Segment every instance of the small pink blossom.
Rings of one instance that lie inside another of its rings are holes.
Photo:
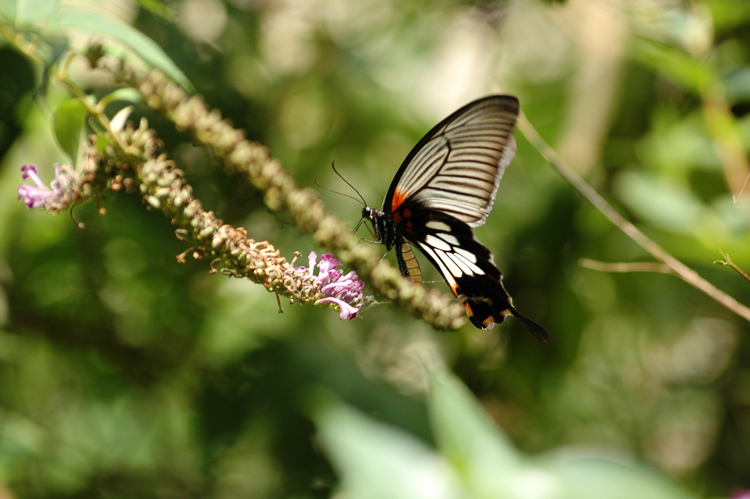
[[[46,186],[39,176],[35,165],[24,165],[21,167],[22,177],[24,180],[31,179],[34,185],[23,184],[18,186],[18,199],[23,201],[28,209],[39,208],[44,208],[51,211],[58,211],[64,208],[67,204],[66,196],[68,189],[72,182],[72,174],[62,170],[60,164],[55,164],[55,179],[51,182],[49,187]]]
[[[314,304],[326,304],[331,305],[340,312],[341,320],[350,320],[357,316],[362,309],[374,300],[371,296],[365,296],[362,291],[364,287],[364,283],[358,279],[356,272],[352,271],[344,275],[343,271],[336,268],[342,264],[330,254],[323,254],[318,264],[316,252],[311,252],[308,259],[309,267],[299,267],[298,270],[304,270],[315,276],[313,268],[318,267],[318,274],[315,280],[318,298]]]

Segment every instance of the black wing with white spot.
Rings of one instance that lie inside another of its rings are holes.
[[[524,324],[537,340],[543,343],[549,342],[549,334],[542,326],[521,314],[514,308],[511,298],[502,285],[500,270],[495,266],[491,252],[474,238],[471,228],[465,223],[445,213],[412,205],[410,209],[410,230],[400,233],[401,237],[420,250],[439,271],[455,295],[461,300],[472,323],[479,329],[491,329],[495,323],[501,323],[507,315],[512,315]],[[395,246],[400,263],[403,259],[402,248],[409,246],[405,243]]]

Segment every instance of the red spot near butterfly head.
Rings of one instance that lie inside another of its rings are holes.
[[[393,193],[391,209],[395,212],[398,208],[408,197],[408,192],[402,189],[396,188]]]
[[[403,210],[403,216],[407,218],[410,218],[412,215],[412,211],[411,213],[410,209],[407,208]]]
[[[402,219],[401,214],[398,212],[394,212],[393,217],[394,224],[398,225],[399,224],[401,223]]]

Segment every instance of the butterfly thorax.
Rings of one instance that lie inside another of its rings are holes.
[[[367,219],[372,223],[376,240],[380,241],[385,245],[387,250],[389,250],[395,245],[397,238],[393,216],[384,212],[384,211],[368,207],[362,209],[362,216]]]

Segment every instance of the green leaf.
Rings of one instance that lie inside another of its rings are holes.
[[[47,30],[53,32],[70,29],[81,30],[113,39],[122,43],[140,57],[162,71],[189,91],[193,91],[193,86],[182,72],[162,49],[152,40],[132,27],[118,20],[104,16],[98,13],[73,9],[60,9],[50,16],[48,21]]]
[[[716,227],[722,226],[722,220],[698,198],[697,194],[687,186],[671,182],[667,179],[663,179],[651,174],[640,172],[625,172],[617,177],[615,189],[622,202],[642,220],[662,229],[673,233],[694,234],[713,234]]]
[[[598,499],[604,497],[611,499],[696,499],[696,497],[687,493],[654,470],[639,463],[623,459],[617,460],[600,456],[584,456],[557,452],[549,461],[546,466],[563,482],[565,492],[559,495],[559,499]]]
[[[57,7],[58,0],[0,0],[0,12],[15,25],[26,25],[50,15]]]
[[[704,3],[710,8],[715,31],[721,33],[740,27],[750,21],[750,3],[734,0],[709,0]]]
[[[163,3],[157,0],[137,0],[137,2],[143,9],[147,10],[152,13],[169,21],[174,21],[175,17],[174,12]]]
[[[678,48],[657,42],[641,36],[630,36],[628,46],[628,53],[631,59],[644,65],[659,73],[672,79],[686,88],[700,94],[718,79],[713,67],[703,61],[697,60]]]
[[[501,432],[466,388],[450,372],[430,373],[430,385],[428,407],[432,422],[433,432],[441,453],[449,459],[461,472],[462,476],[473,495],[480,497],[505,497],[523,465],[522,459],[505,435]]]
[[[78,150],[82,141],[87,112],[83,102],[76,98],[61,101],[55,108],[53,112],[53,128],[55,137],[62,150],[75,162],[78,155]]]
[[[105,96],[100,99],[100,103],[106,106],[117,101],[122,101],[135,104],[142,102],[142,96],[134,87],[124,87],[116,90]]]
[[[459,491],[455,477],[447,463],[437,454],[414,437],[402,431],[380,423],[341,403],[337,400],[328,400],[314,417],[327,453],[340,476],[348,498],[359,499],[403,499],[424,498],[447,499],[463,497]]]
[[[0,14],[4,18],[9,21],[10,24],[15,24],[17,9],[16,0],[0,0]]]

